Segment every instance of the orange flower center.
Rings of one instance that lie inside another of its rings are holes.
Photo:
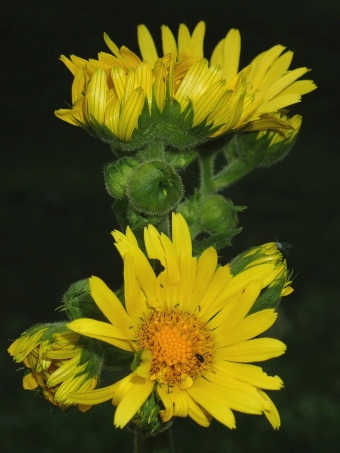
[[[189,376],[194,379],[203,374],[204,371],[211,368],[213,356],[213,341],[211,332],[207,326],[194,315],[186,312],[179,312],[175,310],[167,310],[160,312],[153,312],[146,320],[140,328],[137,334],[137,342],[139,349],[147,349],[151,351],[153,358],[151,366],[151,374],[150,378],[159,382],[174,385],[182,381],[184,376]]]

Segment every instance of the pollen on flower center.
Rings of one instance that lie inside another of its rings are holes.
[[[182,381],[184,376],[188,376],[193,379],[203,374],[203,372],[211,367],[213,356],[213,341],[210,329],[194,315],[187,312],[181,312],[174,310],[166,310],[159,312],[154,312],[145,320],[137,334],[137,342],[139,349],[148,349],[151,351],[153,358],[150,371],[152,379],[162,383],[173,385]]]

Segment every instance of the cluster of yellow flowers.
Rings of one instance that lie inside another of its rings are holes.
[[[284,53],[284,46],[277,45],[262,53],[252,60],[250,64],[240,71],[239,66],[241,40],[239,31],[233,28],[216,46],[209,61],[204,58],[203,45],[205,30],[205,22],[199,22],[192,34],[184,24],[180,24],[177,42],[168,26],[162,26],[163,56],[159,57],[152,37],[145,25],[138,26],[138,39],[142,60],[125,46],[119,48],[105,33],[104,38],[112,54],[100,52],[97,59],[86,60],[73,55],[69,59],[62,55],[61,59],[75,77],[72,87],[72,108],[56,110],[56,115],[61,119],[75,125],[94,123],[106,126],[118,139],[124,142],[130,141],[134,130],[138,128],[138,120],[146,104],[150,117],[155,107],[161,112],[176,102],[180,107],[180,111],[187,117],[192,112],[192,127],[203,125],[208,128],[208,137],[215,137],[230,131],[235,131],[248,126],[253,130],[261,130],[291,128],[291,124],[272,114],[283,108],[300,101],[301,96],[317,88],[311,80],[297,80],[307,72],[308,68],[288,69],[294,53],[288,51]]]

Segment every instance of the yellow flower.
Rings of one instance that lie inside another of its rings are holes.
[[[252,60],[250,64],[240,72],[239,65],[241,46],[241,38],[238,29],[231,29],[224,38],[217,45],[211,54],[210,67],[220,66],[221,70],[221,79],[225,80],[227,89],[235,93],[240,83],[240,74],[243,74],[246,92],[242,106],[238,106],[240,110],[237,120],[232,126],[226,124],[216,131],[212,136],[220,135],[228,130],[239,129],[250,123],[253,130],[260,130],[264,127],[260,120],[262,115],[271,114],[285,107],[301,101],[301,96],[317,88],[311,80],[296,81],[310,70],[304,67],[293,70],[289,70],[293,55],[291,51],[282,54],[285,49],[283,45],[277,45],[262,53]],[[176,55],[178,61],[204,57],[203,48],[205,29],[205,23],[201,21],[197,24],[191,36],[186,24],[180,24],[177,43],[170,29],[166,26],[162,25],[162,41],[164,54],[171,52]],[[138,37],[139,45],[143,58],[153,62],[158,56],[152,37],[144,25],[140,25],[138,29]],[[284,128],[285,123],[277,118],[272,120],[271,128]],[[219,125],[224,124],[221,119]],[[224,99],[222,104],[227,103]]]
[[[139,57],[124,46],[119,49],[105,33],[104,38],[113,55],[104,52],[98,53],[98,60],[86,60],[72,55],[69,59],[64,56],[60,58],[75,77],[72,87],[72,108],[56,110],[55,115],[70,124],[88,126],[90,131],[102,139],[116,146],[135,140],[134,149],[142,147],[158,138],[171,146],[193,146],[211,137],[215,137],[230,131],[236,131],[250,124],[253,130],[290,128],[290,124],[272,115],[282,108],[300,101],[302,95],[316,89],[311,80],[295,81],[307,72],[308,68],[300,68],[292,71],[288,70],[293,55],[290,51],[281,55],[285,47],[278,45],[259,55],[243,70],[239,71],[239,64],[241,43],[239,31],[232,29],[213,51],[209,65],[203,54],[203,44],[205,28],[204,22],[199,22],[191,36],[185,24],[180,24],[177,44],[170,29],[162,25],[163,56],[159,58],[152,36],[143,24],[138,27],[138,40],[143,61]],[[188,128],[196,141],[188,142]],[[174,137],[180,129],[184,129],[179,137]]]
[[[235,427],[235,420],[232,410],[253,414],[265,414],[274,428],[280,427],[280,419],[276,408],[263,389],[278,390],[284,385],[278,376],[269,377],[260,367],[250,364],[279,356],[284,353],[286,346],[279,340],[268,338],[255,338],[274,324],[277,315],[273,309],[268,309],[246,316],[264,289],[286,275],[286,264],[277,246],[265,245],[266,259],[259,259],[260,254],[255,253],[253,266],[249,263],[251,258],[247,258],[248,266],[233,276],[230,265],[218,267],[216,250],[212,247],[206,249],[198,259],[192,255],[192,243],[187,223],[180,214],[172,214],[172,240],[151,225],[144,229],[145,256],[129,226],[125,235],[117,230],[113,232],[116,246],[124,261],[124,276],[125,308],[103,281],[95,276],[90,279],[91,294],[97,305],[108,319],[108,323],[85,318],[73,321],[67,326],[73,331],[108,343],[118,348],[136,353],[137,363],[133,372],[111,386],[88,392],[69,393],[68,398],[79,404],[98,404],[110,399],[117,408],[114,420],[115,425],[122,428],[133,418],[147,399],[156,394],[164,407],[160,414],[163,424],[175,416],[182,417],[189,416],[200,425],[209,426],[212,416],[231,429]],[[156,274],[148,259],[158,260],[163,270]]]
[[[40,387],[45,399],[64,410],[77,404],[67,398],[68,393],[78,391],[86,392],[95,388],[99,377],[90,370],[89,365],[90,356],[86,361],[86,354],[83,347],[77,344],[81,336],[65,329],[56,332],[56,325],[48,326],[41,325],[28,330],[9,347],[8,351],[17,363],[23,363],[30,371],[23,379],[23,387],[27,390],[34,390]],[[84,412],[92,407],[88,404],[78,404],[79,409]]]

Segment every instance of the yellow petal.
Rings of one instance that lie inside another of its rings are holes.
[[[282,355],[286,349],[286,345],[279,340],[268,338],[257,338],[259,339],[254,339],[226,347],[220,348],[216,348],[215,353],[216,359],[226,360],[236,362],[255,362],[267,360]]]
[[[222,76],[227,82],[233,79],[237,75],[238,71],[239,63],[241,48],[241,39],[239,30],[235,29],[231,29],[226,36],[224,40],[223,47],[223,59],[220,63],[222,67]]]
[[[73,321],[67,325],[68,328],[77,332],[83,335],[103,341],[118,347],[118,348],[129,351],[134,351],[135,349],[130,341],[135,338],[132,331],[128,337],[119,329],[111,324],[87,318],[80,318],[80,319]]]
[[[185,49],[189,49],[191,45],[191,38],[190,33],[187,26],[184,24],[180,24],[178,32],[178,54],[180,57],[181,52],[185,50]]]
[[[99,404],[112,399],[115,389],[117,384],[113,384],[113,385],[91,391],[81,392],[73,392],[68,394],[68,398],[75,403],[89,405]]]
[[[160,398],[161,399],[165,409],[160,412],[161,419],[162,417],[162,422],[166,423],[167,422],[172,418],[174,410],[174,403],[172,395],[173,391],[174,390],[169,391],[167,385],[158,385],[157,388],[157,393]]]
[[[135,375],[133,379],[133,384],[130,390],[126,394],[121,401],[118,406],[114,418],[114,423],[116,427],[123,428],[127,424],[140,408],[145,401],[149,396],[153,389],[154,385],[154,381],[147,380]]]
[[[141,289],[137,279],[133,259],[131,254],[127,253],[124,258],[124,288],[126,311],[131,317],[135,323],[139,322],[142,315],[148,312],[148,308],[146,304],[144,299],[142,298]]]
[[[79,67],[75,64],[69,59],[63,55],[62,56],[61,54],[60,59],[70,71],[74,76],[75,76],[78,71]]]
[[[133,131],[138,125],[138,119],[143,107],[145,95],[143,90],[140,88],[136,88],[131,94],[127,100],[122,110],[118,128],[118,138],[123,141],[127,142],[131,139]]]
[[[236,323],[230,329],[227,321],[214,331],[215,335],[215,341],[216,347],[224,347],[254,338],[267,330],[273,325],[277,318],[277,314],[272,308],[255,313]]]
[[[168,26],[162,25],[161,28],[162,41],[162,45],[163,55],[166,55],[170,53],[175,55],[176,57],[177,53],[177,46],[176,41],[173,34]]]
[[[258,390],[259,394],[261,395],[264,400],[270,404],[270,409],[268,410],[264,410],[264,414],[267,418],[268,420],[271,424],[274,429],[279,429],[280,425],[281,425],[280,418],[279,414],[276,407],[272,401],[268,396],[266,393],[259,389]]]
[[[155,274],[147,258],[146,257],[136,244],[131,242],[124,234],[116,230],[112,233],[116,242],[115,245],[123,258],[127,252],[131,253],[135,265],[136,275],[140,285],[144,292],[149,302],[156,303],[157,299],[157,294],[156,289],[157,283]]]
[[[247,383],[256,387],[273,390],[277,390],[283,387],[283,383],[281,379],[277,376],[269,376],[259,367],[254,365],[222,361],[218,361],[218,362],[214,364],[214,367],[219,370],[226,375],[230,376],[234,379]]]
[[[91,294],[97,305],[110,322],[118,328],[127,339],[131,338],[131,328],[134,324],[132,319],[125,310],[122,304],[117,297],[99,277],[91,277],[89,280]],[[124,337],[118,337],[123,339]]]
[[[32,374],[33,373],[28,373],[30,374],[25,375],[23,379],[23,388],[27,390],[33,390],[37,388],[38,387],[38,383]]]
[[[208,427],[210,425],[212,418],[211,414],[205,409],[194,401],[190,396],[189,398],[189,403],[188,414],[195,422],[204,427]]]
[[[94,73],[89,82],[88,87],[86,94],[88,114],[100,123],[104,123],[104,115],[106,103],[106,97],[107,87],[106,76],[104,70],[98,68]]]
[[[143,60],[148,62],[151,67],[154,67],[155,63],[158,58],[156,47],[153,40],[152,36],[146,26],[142,24],[137,27],[137,33],[138,43]]]
[[[84,71],[81,69],[79,69],[76,74],[73,81],[72,86],[72,104],[75,104],[78,100],[78,99],[82,97],[86,89],[86,81]]]
[[[205,30],[206,26],[204,21],[200,21],[196,26],[192,34],[191,41],[191,47],[192,55],[196,57],[204,58],[203,44],[204,40]]]
[[[243,382],[235,380],[229,376],[224,375],[224,373],[219,373],[214,370],[216,372],[210,372],[206,374],[206,380],[199,379],[197,383],[201,389],[202,392],[206,391],[206,388],[210,385],[220,397],[225,406],[243,413],[256,414],[260,415],[264,409],[269,409],[270,405],[260,397],[259,393],[255,387]]]
[[[182,250],[190,256],[192,255],[192,244],[190,232],[187,224],[184,218],[181,214],[175,214],[173,211],[172,216],[172,239],[174,247],[177,253],[178,259]]]
[[[190,304],[189,309],[192,312],[199,308],[200,302],[210,284],[215,272],[217,264],[217,254],[216,250],[212,246],[203,252],[198,261],[197,266],[197,272],[196,283]]]
[[[230,408],[225,405],[223,400],[220,395],[215,390],[215,386],[209,384],[205,385],[202,381],[202,378],[200,378],[200,383],[204,386],[196,385],[197,379],[194,386],[186,390],[193,400],[201,406],[208,412],[217,420],[231,429],[236,428],[235,422],[235,418]]]

